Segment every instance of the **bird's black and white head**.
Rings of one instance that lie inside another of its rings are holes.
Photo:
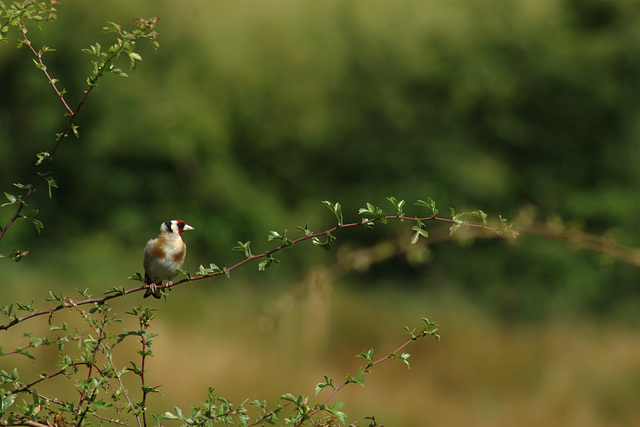
[[[181,220],[170,220],[163,223],[160,228],[161,233],[167,233],[172,235],[176,237],[181,237],[184,230],[185,231],[191,230],[195,229]]]

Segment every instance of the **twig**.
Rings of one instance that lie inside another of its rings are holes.
[[[52,78],[48,72],[47,67],[42,60],[42,52],[37,52],[32,45],[31,41],[27,37],[27,29],[24,25],[19,25],[23,36],[24,42],[29,48],[37,59],[39,64],[38,68],[42,70],[46,76],[49,82],[64,105],[65,108],[70,115],[74,115],[74,111],[70,108],[66,101],[62,92],[58,89],[56,85],[56,81]]]
[[[98,352],[105,337],[105,333],[104,329],[107,323],[108,310],[105,310],[104,316],[99,327],[96,327],[90,319],[88,319],[85,313],[79,310],[81,314],[93,328],[98,335],[96,341],[93,345],[90,364],[88,363],[89,368],[87,374],[87,384],[89,384],[91,379],[93,370]],[[77,405],[78,411],[86,401],[86,407],[80,414],[76,414],[76,425],[80,426],[89,410],[89,403],[93,401],[98,391],[98,386],[94,384],[94,388],[91,397],[87,398],[86,390],[81,390],[79,400]]]
[[[51,379],[57,376],[62,374],[66,374],[66,368],[64,368],[59,371],[53,374],[46,375],[23,386],[11,392],[15,394],[25,392],[32,393],[31,387],[43,381]],[[89,364],[87,362],[76,362],[67,367],[75,367]]]

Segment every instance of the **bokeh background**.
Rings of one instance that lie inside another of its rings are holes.
[[[342,203],[347,221],[358,220],[357,209],[369,201],[393,212],[386,196],[412,201],[432,197],[444,214],[450,206],[514,218],[522,208],[534,206],[540,218],[565,223],[633,247],[640,246],[640,9],[638,2],[618,0],[540,0],[536,1],[382,2],[160,2],[156,1],[62,2],[57,21],[29,31],[33,41],[57,49],[44,58],[72,104],[80,98],[90,71],[89,58],[80,51],[97,41],[105,47],[113,40],[99,30],[111,20],[127,26],[133,17],[159,16],[159,52],[140,41],[143,60],[126,80],[107,74],[77,117],[81,138],[65,140],[50,168],[59,186],[50,200],[43,187],[31,201],[46,226],[40,237],[26,221],[13,226],[0,244],[1,254],[17,247],[31,251],[21,263],[1,262],[0,303],[42,301],[50,290],[67,294],[88,287],[95,296],[114,286],[137,286],[125,278],[141,270],[141,250],[165,219],[181,218],[197,229],[184,236],[190,248],[185,267],[235,264],[242,253],[230,251],[237,241],[251,241],[254,254],[274,246],[265,240],[269,230],[294,230],[307,222],[315,232],[335,224],[322,199]],[[379,356],[403,343],[403,326],[418,326],[421,315],[441,323],[442,343],[423,342],[410,348],[412,369],[390,362],[375,369],[365,388],[350,386],[339,394],[352,423],[374,414],[379,423],[391,426],[627,426],[640,424],[640,273],[637,268],[558,242],[526,236],[509,245],[503,241],[445,242],[409,248],[410,226],[398,223],[367,230],[344,230],[329,253],[305,243],[279,254],[281,265],[262,274],[252,264],[225,278],[179,286],[166,301],[143,301],[157,307],[155,354],[149,365],[149,383],[162,385],[163,396],[149,402],[156,413],[204,400],[207,385],[233,400],[274,399],[284,393],[311,395],[325,373],[338,381],[363,362],[353,356],[372,347]],[[64,123],[62,106],[27,52],[11,43],[0,45],[0,179],[1,190],[15,193],[12,182],[31,183],[36,175],[35,154],[49,149]],[[120,316],[140,302],[136,294],[113,304]],[[20,344],[19,334],[36,326],[0,338],[4,349]],[[52,369],[26,363],[26,372]],[[416,207],[408,207],[409,215],[428,215]],[[14,361],[1,360],[0,369],[13,366]],[[12,212],[0,210],[3,225]]]

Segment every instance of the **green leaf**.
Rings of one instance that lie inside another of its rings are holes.
[[[168,411],[161,415],[160,419],[174,420],[178,420],[180,418],[178,417],[172,413]]]
[[[129,75],[118,68],[113,68],[113,67],[109,69],[110,72],[120,77],[127,78],[129,77]]]
[[[174,409],[176,413],[176,416],[180,419],[184,418],[181,410],[179,407],[175,406]]]
[[[0,413],[4,414],[7,410],[10,407],[14,404],[16,399],[18,395],[16,394],[11,394],[3,395],[5,394],[0,394]]]
[[[372,358],[374,349],[372,348],[366,352],[363,352],[356,356],[356,357],[360,357],[365,359],[371,364],[373,364],[373,362]]]
[[[358,214],[360,215],[364,214],[375,215],[376,213],[376,207],[369,203],[366,203],[366,207],[362,208],[359,209]]]
[[[464,223],[465,222],[460,219],[463,214],[465,213],[459,212],[461,213],[457,213],[454,208],[450,207],[451,216],[454,223],[450,228],[450,236],[453,236],[457,231]]]
[[[128,277],[128,280],[132,280],[142,282],[144,283],[144,279],[140,272],[136,273],[132,276]]]
[[[332,247],[332,242],[335,238],[335,237],[331,235],[329,231],[324,232],[326,239],[323,243],[318,237],[314,237],[312,238],[312,242],[313,244],[326,250],[330,250]]]
[[[143,393],[147,394],[152,393],[156,393],[161,394],[159,390],[155,387],[154,387],[147,385],[143,385],[142,388]]]
[[[39,394],[37,388],[34,387],[32,390],[33,405],[37,407],[40,403]]]
[[[415,328],[413,329],[411,329],[407,326],[405,326],[405,333],[408,335],[410,335],[411,339],[415,340],[417,337],[415,334]]]
[[[10,193],[4,192],[6,199],[7,197],[8,202],[2,204],[0,207],[3,207],[8,206],[14,204],[18,201],[18,198],[14,195]]]
[[[436,327],[440,326],[435,322],[432,322],[428,320],[429,319],[423,317],[421,320],[423,324],[423,330],[422,332],[423,336],[426,335],[430,335],[434,337],[438,343],[440,342],[440,338],[441,338],[439,334],[437,334],[438,328]]]
[[[8,317],[12,317],[15,308],[15,304],[11,303],[8,307],[4,306],[0,307],[0,311],[3,312],[1,313]]]
[[[82,49],[82,52],[85,53],[98,56],[100,54],[101,50],[101,45],[98,43],[94,44],[96,45],[91,45],[89,49]]]
[[[333,406],[326,408],[328,411],[338,418],[338,419],[342,424],[346,424],[346,420],[347,416],[345,413],[338,410],[339,409],[344,405],[344,402],[336,402]]]
[[[416,225],[412,227],[412,230],[415,231],[411,241],[411,245],[417,243],[420,237],[428,238],[428,233],[424,228],[423,229],[424,225],[417,217],[415,220],[416,221]]]
[[[49,330],[52,331],[67,331],[68,329],[68,323],[64,322],[59,326],[55,326],[55,325],[50,326]]]
[[[292,240],[286,236],[288,231],[286,228],[282,234],[276,231],[270,231],[270,233],[268,236],[268,241],[277,240],[281,240],[285,245],[289,246],[292,244]]]
[[[464,214],[462,213],[457,213],[454,208],[450,207],[450,209],[451,217],[453,221],[458,223],[462,223],[462,222],[459,218]]]
[[[374,220],[370,220],[367,218],[363,217],[361,221],[362,224],[368,229],[373,229],[375,225],[376,224],[372,221]]]
[[[202,265],[200,265],[197,274],[202,275],[206,275],[216,273],[223,272],[223,270],[219,268],[216,264],[212,263],[210,263],[209,267],[206,268]],[[228,275],[225,268],[224,272]]]
[[[186,270],[180,268],[175,270],[182,275],[190,282],[191,282],[191,275],[189,271],[184,271]]]
[[[341,205],[342,204],[338,203],[333,204],[329,201],[323,201],[322,203],[330,209],[336,217],[338,221],[338,225],[341,226],[343,225],[343,217]]]
[[[405,200],[402,200],[398,201],[395,197],[391,196],[392,197],[387,197],[387,200],[391,202],[391,203],[396,209],[396,216],[403,216],[404,214],[403,207],[405,203]]]
[[[64,303],[65,302],[65,298],[61,295],[59,296],[54,293],[55,292],[49,291],[50,298],[47,298],[46,301],[56,301],[60,303]]]
[[[251,402],[249,402],[250,405],[258,407],[264,410],[266,410],[267,406],[267,404],[266,400],[261,401],[255,400]]]
[[[39,173],[39,175],[47,181],[48,185],[48,193],[50,200],[52,197],[52,188],[58,188],[56,181],[48,174],[46,173]]]
[[[44,227],[43,223],[40,220],[33,218],[25,216],[21,217],[28,220],[32,223],[36,229],[36,230],[39,235],[44,228]]]
[[[297,398],[293,395],[290,393],[286,393],[279,398],[282,400],[291,401],[291,402],[295,403],[297,402]]]
[[[411,355],[407,353],[403,353],[399,355],[394,353],[391,353],[390,356],[392,358],[400,360],[404,362],[408,369],[411,369],[408,359],[410,356]]]
[[[331,389],[335,389],[335,387],[334,383],[332,379],[325,375],[324,376],[324,382],[322,383],[318,383],[315,388],[315,392],[317,397],[321,391],[325,388],[327,387],[331,387]]]
[[[384,211],[380,208],[373,205],[369,203],[366,203],[366,207],[362,208],[360,208],[358,212],[360,215],[365,214],[372,215],[378,219],[380,219],[382,223],[386,224],[387,222]]]
[[[264,260],[259,263],[258,267],[258,271],[264,271],[268,268],[275,265],[279,264],[279,260],[270,256]]]
[[[78,289],[75,290],[83,297],[86,298],[91,298],[91,294],[89,292],[89,288],[85,288],[84,290]]]
[[[439,326],[436,322],[432,322],[427,318],[422,317],[421,320],[423,324],[423,329],[426,330]]]
[[[19,303],[16,303],[18,307],[18,309],[24,311],[31,312],[35,311],[33,308],[34,300],[32,299],[30,304]]]
[[[46,65],[40,62],[35,59],[32,59],[37,68],[43,71],[46,71],[47,69]]]
[[[428,207],[432,212],[432,217],[435,218],[439,212],[437,208],[436,209],[436,204],[434,200],[429,197],[427,198],[427,202],[420,200],[417,201],[413,204],[417,206]]]
[[[486,225],[487,221],[487,215],[484,211],[480,210],[476,210],[476,211],[471,212],[482,220],[482,225]]]
[[[365,388],[366,381],[364,377],[365,372],[366,373],[370,371],[361,371],[353,377],[352,376],[348,374],[346,375],[346,379],[348,383],[355,383],[360,385]]]
[[[36,155],[37,157],[36,165],[40,165],[42,162],[51,158],[50,154],[47,152],[41,152]]]
[[[27,212],[23,215],[21,215],[21,218],[30,221],[34,226],[39,235],[44,228],[44,226],[42,222],[35,218],[35,217],[39,212],[39,210],[35,209]]]
[[[128,54],[130,61],[130,67],[131,69],[135,69],[136,64],[135,61],[141,61],[142,59],[141,55],[135,52],[128,52]]]
[[[32,185],[30,184],[24,185],[26,184],[17,183],[13,183],[14,186],[22,190],[28,190],[32,188]]]
[[[250,242],[249,240],[245,243],[238,241],[238,245],[234,246],[231,250],[236,251],[244,252],[246,258],[247,258],[251,257]]]
[[[114,22],[110,21],[109,21],[107,26],[103,27],[102,31],[106,33],[109,32],[114,32],[120,34],[122,34],[122,30],[120,25]]]
[[[296,227],[299,233],[301,233],[305,235],[306,237],[314,233],[309,229],[309,223],[307,222],[304,227],[298,226]]]

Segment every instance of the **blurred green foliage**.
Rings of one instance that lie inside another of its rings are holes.
[[[341,202],[346,219],[368,200],[383,206],[387,195],[412,201],[432,196],[445,212],[449,206],[513,217],[520,208],[531,203],[545,215],[558,215],[596,233],[612,233],[622,244],[640,246],[639,199],[640,26],[638,5],[622,0],[548,0],[532,2],[187,2],[66,2],[58,6],[59,20],[29,34],[58,50],[47,57],[50,71],[68,91],[71,102],[81,96],[91,65],[81,50],[95,39],[106,45],[108,36],[97,33],[109,21],[124,23],[135,17],[159,16],[160,51],[142,45],[143,60],[130,80],[103,79],[78,119],[81,140],[66,140],[50,167],[59,186],[50,201],[42,188],[34,202],[46,227],[40,239],[30,226],[14,227],[0,248],[3,253],[15,246],[36,250],[22,263],[43,263],[37,256],[66,257],[65,268],[81,268],[83,248],[106,240],[105,246],[138,263],[143,246],[164,219],[183,218],[200,231],[189,236],[189,265],[227,264],[238,255],[229,250],[239,241],[266,239],[269,230],[292,229],[309,221],[315,231],[334,221],[319,201]],[[456,287],[505,315],[538,317],[554,307],[609,313],[637,310],[640,273],[630,266],[604,263],[599,255],[568,250],[564,244],[527,238],[513,248],[498,242],[476,242],[470,250],[449,242],[431,247],[431,263],[417,266],[395,260],[376,266],[362,283],[380,278],[379,284]],[[4,192],[15,182],[31,182],[35,176],[35,154],[49,148],[63,122],[61,104],[27,53],[6,44],[0,47],[0,182]],[[395,226],[337,236],[367,244],[396,236],[410,240],[411,232]],[[132,273],[107,264],[96,266],[110,286]],[[309,250],[290,255],[302,270],[325,252]]]

